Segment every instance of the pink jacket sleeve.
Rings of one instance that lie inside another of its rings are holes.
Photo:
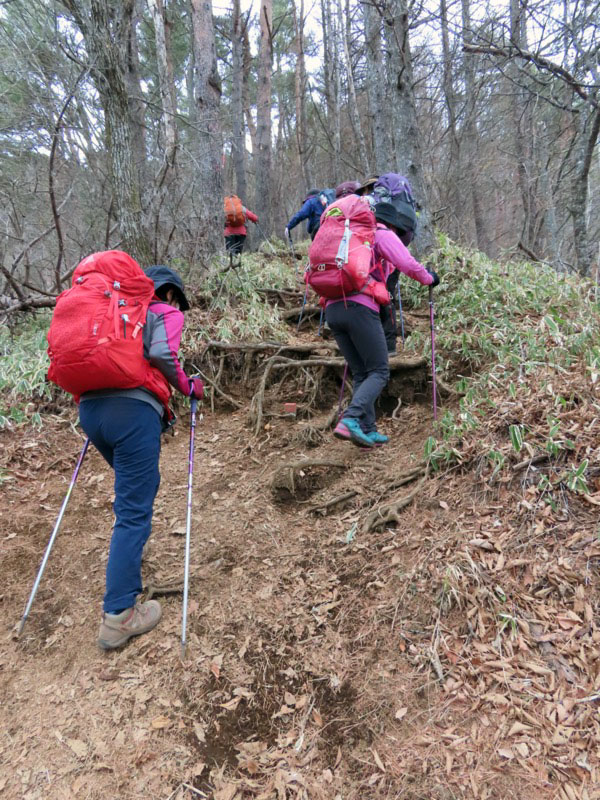
[[[375,256],[384,261],[393,268],[388,270],[386,277],[394,268],[424,285],[430,285],[434,280],[425,267],[418,262],[410,253],[406,247],[392,231],[384,227],[378,227],[375,236]]]
[[[152,317],[152,322],[147,357],[151,364],[160,370],[172,386],[188,396],[190,392],[190,382],[180,365],[178,354],[184,321],[184,316],[182,312],[166,303],[160,302],[152,302],[149,307],[149,313]]]
[[[254,223],[258,223],[258,218],[256,214],[249,210],[249,209],[246,208],[244,209],[247,220],[249,220]]]

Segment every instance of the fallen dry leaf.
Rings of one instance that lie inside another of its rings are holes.
[[[172,725],[172,721],[168,717],[161,715],[152,720],[151,723],[152,728],[157,729],[164,729],[169,727]]]

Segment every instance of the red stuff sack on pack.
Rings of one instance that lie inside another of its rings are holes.
[[[224,197],[224,206],[225,220],[228,227],[239,227],[244,225],[246,220],[244,209],[240,198],[236,195],[233,195]]]
[[[109,388],[135,388],[144,384],[150,365],[144,357],[142,329],[146,321],[147,310],[154,293],[154,283],[144,273],[136,261],[123,251],[111,250],[93,254],[82,260],[73,274],[72,287],[59,295],[47,336],[50,362],[47,378],[77,398],[84,392]]]
[[[350,195],[339,199],[327,207],[322,216],[320,227],[309,249],[309,265],[306,275],[306,280],[316,293],[327,299],[341,299],[358,292],[365,292],[374,296],[377,282],[373,280],[370,273],[374,267],[373,251],[376,226],[376,220],[368,199],[354,195]],[[383,285],[383,292],[377,292],[378,296],[387,300],[375,298],[380,303],[389,301],[389,297]]]

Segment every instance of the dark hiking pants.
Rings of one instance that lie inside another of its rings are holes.
[[[388,355],[385,337],[378,313],[359,303],[348,301],[346,305],[342,302],[337,302],[327,307],[325,317],[339,348],[348,364],[353,380],[353,395],[350,405],[343,416],[357,419],[363,431],[369,433],[376,430],[375,402],[388,381],[389,377]]]
[[[161,417],[150,404],[140,400],[119,396],[82,400],[79,409],[81,426],[92,442],[115,472],[115,497],[113,508],[116,519],[112,534],[106,571],[106,587],[103,610],[109,613],[117,613],[134,605],[136,597],[142,592],[141,564],[143,547],[150,534],[154,499],[160,483],[159,467],[161,424]]]
[[[232,234],[234,235],[225,236],[226,251],[234,255],[241,255],[244,245],[246,238],[246,234]]]

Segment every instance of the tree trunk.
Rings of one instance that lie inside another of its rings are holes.
[[[209,260],[223,249],[222,227],[223,223],[222,204],[223,192],[222,169],[222,136],[220,126],[221,81],[217,69],[217,65],[212,6],[208,0],[190,0],[192,20],[194,57],[194,99],[196,107],[196,140],[198,187],[196,197],[199,207],[197,221],[198,251],[203,261],[202,267],[206,270],[209,266]]]
[[[256,188],[255,211],[260,218],[261,227],[267,236],[271,235],[272,231],[271,204],[270,200],[271,194],[271,77],[273,58],[272,27],[272,0],[262,0],[260,15],[260,40],[257,95],[257,119],[255,163],[256,167]]]
[[[475,77],[475,64],[473,55],[465,53],[463,59],[464,84],[466,98],[461,140],[462,144],[462,164],[465,170],[461,172],[461,195],[465,200],[465,204],[469,198],[467,207],[474,224],[475,232],[475,243],[478,249],[491,255],[489,241],[482,212],[477,172],[478,158],[478,138],[476,126],[476,115],[477,87]],[[470,9],[470,0],[462,0],[463,39],[465,46],[471,42],[472,36]]]
[[[345,0],[345,11],[342,5],[342,0],[338,0],[339,4],[339,17],[347,23],[340,30],[345,61],[348,92],[348,111],[358,147],[359,163],[365,174],[370,174],[370,163],[358,108],[352,62],[350,54],[351,22],[349,0]]]
[[[600,107],[595,107],[588,113],[581,112],[577,117],[577,122],[579,129],[575,147],[575,172],[573,182],[573,187],[569,207],[573,222],[574,238],[574,246],[576,254],[578,272],[583,276],[589,276],[593,260],[592,247],[589,238],[588,210],[589,190],[589,175],[595,148],[597,143],[600,131]]]
[[[246,169],[246,151],[243,94],[243,43],[245,25],[241,15],[240,0],[234,0],[232,15],[232,88],[231,104],[232,108],[232,153],[236,182],[236,192],[244,204],[247,200]]]
[[[529,102],[530,96],[527,90],[520,85],[521,75],[517,60],[510,60],[507,69],[511,83],[510,88],[514,95],[511,107],[513,130],[513,144],[516,158],[517,176],[517,184],[520,190],[523,212],[521,239],[529,249],[535,245],[532,233],[535,223],[536,205],[528,167],[531,167],[531,155],[532,129]],[[509,0],[510,8],[510,20],[511,44],[520,50],[527,50],[527,39],[525,14],[520,0]]]
[[[383,174],[393,159],[390,131],[391,125],[386,89],[385,70],[383,61],[381,28],[382,20],[371,2],[362,1],[362,5],[365,29],[367,72],[366,77],[369,101],[369,109],[372,122],[373,144],[373,159],[376,174]]]
[[[300,0],[300,9],[298,14],[294,0],[292,6],[295,31],[296,60],[295,67],[295,99],[296,121],[296,138],[300,162],[305,185],[308,190],[313,182],[310,155],[307,137],[306,99],[306,73],[304,55],[304,0]]]
[[[447,115],[449,142],[449,160],[445,183],[448,187],[444,197],[449,210],[446,215],[449,231],[453,237],[457,238],[460,231],[459,213],[463,206],[460,189],[461,157],[457,128],[457,100],[454,86],[452,66],[453,61],[448,22],[447,5],[447,0],[440,0],[440,17],[442,37],[442,47],[443,73],[442,84]]]
[[[328,185],[334,186],[341,182],[340,171],[340,157],[341,135],[339,97],[340,73],[338,51],[338,38],[335,23],[332,14],[332,0],[321,0],[321,13],[324,61],[323,66],[323,92],[325,100],[326,114],[325,124],[327,135],[333,151],[333,158],[328,161]]]
[[[393,80],[394,95],[390,98],[393,111],[393,127],[395,134],[395,155],[396,169],[410,179],[419,208],[419,223],[414,247],[417,254],[422,255],[435,246],[435,240],[424,178],[421,136],[417,121],[411,51],[409,43],[409,16],[405,0],[390,0],[387,4],[388,14],[386,21],[388,27],[390,52],[390,69]]]
[[[154,218],[155,238],[154,261],[164,260],[158,252],[161,207],[169,189],[169,185],[174,175],[178,140],[176,121],[177,110],[173,69],[170,44],[169,27],[163,0],[148,0],[148,5],[154,20],[157,67],[161,105],[162,163],[154,179],[154,188],[149,209]]]
[[[151,177],[149,171],[146,141],[146,108],[140,83],[139,51],[137,37],[137,29],[143,14],[143,0],[136,0],[128,41],[128,50],[127,65],[125,76],[129,99],[132,135],[131,136],[134,166],[142,197],[151,185]]]
[[[114,196],[115,214],[118,222],[120,238],[119,246],[143,264],[150,264],[152,253],[149,238],[144,228],[139,179],[134,162],[131,111],[126,78],[128,67],[129,40],[136,0],[125,0],[115,5],[102,0],[91,0],[90,7],[77,0],[63,0],[63,4],[72,14],[85,40],[91,63],[91,72],[102,102],[105,118],[105,137],[110,166],[111,182]]]

